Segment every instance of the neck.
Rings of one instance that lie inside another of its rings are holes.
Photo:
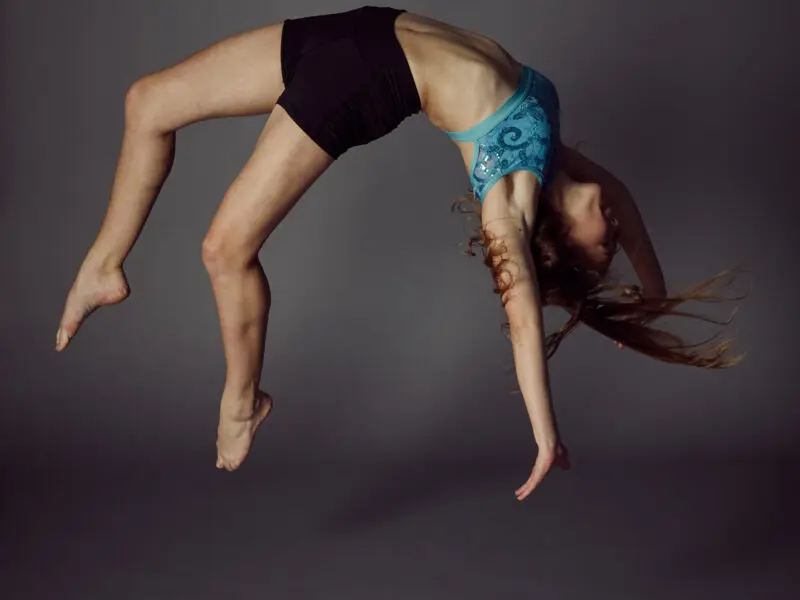
[[[573,179],[561,169],[556,174],[548,200],[555,211],[567,216],[573,216],[579,214],[587,208],[587,202],[592,199],[585,194],[576,192],[581,183]]]

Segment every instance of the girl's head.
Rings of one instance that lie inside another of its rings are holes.
[[[603,281],[609,272],[612,260],[619,248],[617,240],[617,222],[609,207],[604,203],[601,185],[593,182],[580,182],[573,179],[563,170],[558,170],[548,184],[543,188],[536,218],[534,233],[531,239],[531,251],[544,283],[548,283],[548,295],[543,296],[545,304],[563,304],[569,299],[570,291],[582,297],[587,288],[591,288]]]
[[[576,266],[594,270],[601,274],[606,273],[617,250],[617,223],[610,209],[604,202],[601,186],[593,182],[580,182],[573,179],[563,170],[557,170],[552,182],[545,189],[543,201],[549,205],[544,209],[549,211],[553,220],[561,224],[562,233],[561,240],[566,252],[570,254]]]
[[[629,348],[665,361],[709,368],[729,367],[739,362],[743,356],[727,357],[730,340],[711,343],[717,336],[698,344],[688,344],[673,333],[649,326],[656,319],[670,314],[724,324],[704,316],[675,310],[677,306],[689,300],[709,302],[741,299],[720,297],[708,293],[711,287],[736,274],[739,269],[725,271],[680,295],[663,298],[644,298],[640,286],[619,284],[610,267],[613,257],[620,250],[617,238],[618,224],[609,208],[604,205],[601,186],[593,182],[578,182],[559,169],[542,190],[530,243],[541,301],[544,306],[561,306],[571,315],[568,321],[557,331],[546,336],[545,343],[548,358],[554,354],[560,343],[578,324],[582,323]],[[473,255],[472,244],[481,245],[486,266],[490,268],[495,284],[494,291],[503,297],[514,282],[502,240],[493,239],[482,226],[470,237],[468,253]],[[474,212],[480,217],[481,204],[469,193],[457,205],[466,202]],[[618,292],[616,297],[607,294],[614,291]]]

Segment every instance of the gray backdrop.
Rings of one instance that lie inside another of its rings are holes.
[[[223,194],[249,155],[266,117],[209,121],[179,132],[175,165],[140,240],[125,265],[133,295],[123,304],[94,313],[63,355],[51,350],[66,293],[104,215],[123,130],[123,97],[131,82],[227,35],[281,19],[354,8],[353,2],[278,2],[26,0],[2,4],[2,172],[0,176],[0,459],[9,481],[50,481],[79,475],[102,491],[104,475],[125,465],[138,470],[164,469],[166,482],[196,469],[226,495],[244,480],[271,488],[271,465],[300,465],[351,474],[361,466],[411,465],[436,481],[448,464],[513,464],[491,489],[507,502],[534,462],[535,447],[521,396],[508,393],[515,385],[510,345],[499,328],[505,317],[482,260],[461,254],[470,221],[449,207],[469,183],[455,146],[418,114],[389,136],[346,153],[312,188],[268,240],[260,255],[274,292],[262,385],[277,401],[243,469],[236,476],[213,472],[215,428],[225,366],[214,299],[200,256],[201,241]],[[726,372],[667,365],[624,349],[584,328],[571,335],[550,363],[553,395],[565,442],[573,454],[573,473],[549,475],[538,494],[557,493],[561,482],[581,480],[580,465],[605,458],[654,464],[666,458],[699,461],[797,456],[800,413],[796,383],[796,313],[798,84],[797,3],[693,0],[660,2],[567,0],[408,3],[398,5],[495,37],[518,59],[547,74],[560,89],[564,141],[588,140],[581,149],[620,176],[634,193],[656,246],[670,291],[677,291],[733,265],[750,267],[751,291],[736,319],[737,350],[749,352],[743,364]],[[309,488],[326,496],[338,483],[317,484],[309,474]],[[632,281],[632,271],[622,254],[613,266]],[[724,317],[733,305],[693,307]],[[564,321],[561,312],[546,309],[549,329]],[[453,476],[438,491],[470,488]],[[714,329],[677,325],[695,338]],[[23,496],[6,495],[7,507],[21,505]],[[424,494],[421,486],[388,496]]]
[[[570,337],[551,362],[553,392],[565,439],[577,456],[602,453],[769,452],[791,448],[800,417],[793,368],[796,197],[797,55],[790,39],[790,12],[776,2],[678,3],[576,2],[501,3],[506,10],[487,10],[474,3],[437,3],[408,7],[498,38],[514,56],[551,76],[561,92],[565,141],[589,140],[581,149],[626,180],[641,207],[671,290],[678,290],[737,263],[753,269],[751,294],[737,316],[739,348],[749,352],[745,363],[732,371],[710,372],[663,364],[625,350],[585,329]],[[138,77],[174,62],[226,35],[281,18],[347,8],[351,3],[233,2],[144,2],[18,2],[5,6],[2,207],[3,454],[30,458],[49,448],[104,448],[105,453],[210,453],[225,368],[213,295],[200,256],[200,244],[223,193],[246,160],[266,117],[209,121],[180,131],[175,167],[126,266],[133,293],[125,303],[93,314],[65,355],[50,351],[66,292],[103,218],[122,133],[122,103],[127,86]],[[509,344],[499,329],[505,317],[484,266],[459,248],[472,221],[450,211],[451,202],[467,188],[466,174],[452,143],[418,114],[384,139],[349,152],[318,181],[268,240],[260,254],[274,292],[263,382],[277,400],[268,436],[273,453],[531,452],[531,437],[521,397],[507,394],[514,382]],[[564,320],[558,309],[547,309],[549,328]],[[697,307],[721,316],[732,307]],[[623,254],[613,266],[630,275]]]

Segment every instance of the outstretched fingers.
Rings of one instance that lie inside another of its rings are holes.
[[[540,450],[533,468],[527,481],[522,486],[515,490],[515,494],[518,500],[521,501],[528,497],[530,494],[541,482],[550,469],[554,461],[554,453]]]
[[[533,490],[536,489],[554,465],[564,470],[568,470],[571,466],[567,448],[560,442],[554,447],[540,447],[537,456],[537,458],[527,481],[515,491],[516,498],[521,501],[528,497]]]

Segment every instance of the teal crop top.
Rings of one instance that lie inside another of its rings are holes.
[[[555,86],[547,77],[524,65],[519,85],[511,97],[492,114],[470,129],[460,132],[445,132],[455,141],[474,142],[473,158],[469,173],[472,190],[478,200],[482,203],[488,190],[504,176],[519,169],[534,172],[542,185],[549,180],[554,170],[552,166],[555,150],[560,142],[560,127],[559,100]]]

